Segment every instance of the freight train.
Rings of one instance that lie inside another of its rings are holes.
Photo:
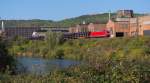
[[[110,37],[110,32],[107,30],[101,30],[103,31],[91,32],[83,32],[71,33],[67,33],[63,35],[63,38],[66,39],[73,39],[86,38],[101,38]]]

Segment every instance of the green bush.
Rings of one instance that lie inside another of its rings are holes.
[[[14,59],[10,54],[7,48],[7,41],[4,40],[0,38],[0,73],[3,73],[7,71],[12,71],[10,70],[14,69],[15,64],[15,60]]]

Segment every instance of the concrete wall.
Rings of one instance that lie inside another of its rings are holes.
[[[149,16],[145,16],[139,17],[139,30],[140,32],[139,33],[140,35],[144,35],[144,31],[149,30],[150,30],[150,14]]]

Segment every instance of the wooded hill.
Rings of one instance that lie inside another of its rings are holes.
[[[103,13],[103,14],[87,15],[83,15],[78,17],[66,19],[60,21],[44,20],[39,19],[25,20],[5,20],[5,27],[36,27],[40,26],[55,27],[67,27],[74,26],[74,25],[82,23],[84,21],[87,23],[93,22],[94,23],[107,23],[108,19],[108,13]],[[116,13],[112,13],[114,14],[111,14],[111,18],[114,19],[116,17]],[[144,14],[135,14],[135,18],[136,16],[140,16]]]

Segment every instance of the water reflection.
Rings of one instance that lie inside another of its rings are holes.
[[[62,69],[67,68],[71,66],[79,65],[81,63],[77,61],[67,60],[60,60],[58,59],[52,60],[37,58],[20,57],[17,58],[17,59],[17,68],[16,72],[20,74],[20,73],[24,73],[37,74],[45,74],[49,73],[49,72],[54,70],[57,69]]]

